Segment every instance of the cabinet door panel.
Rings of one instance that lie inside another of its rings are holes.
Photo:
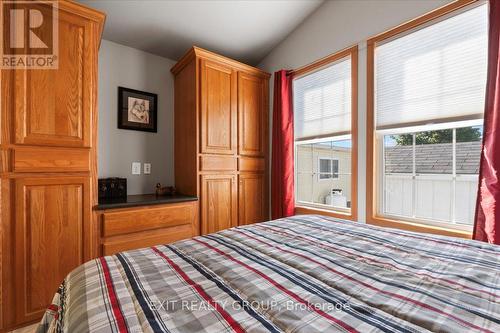
[[[236,85],[235,72],[229,67],[213,62],[202,60],[201,67],[201,153],[235,154],[236,148]]]
[[[238,132],[239,137],[238,142],[238,152],[240,155],[259,156],[264,156],[266,148],[267,124],[267,116],[265,96],[265,80],[261,78],[239,72],[238,75],[238,117],[239,121]]]
[[[212,233],[235,226],[237,223],[236,175],[201,175],[201,218],[202,234]]]
[[[70,271],[84,262],[87,257],[85,253],[84,238],[87,231],[91,210],[89,197],[90,181],[88,177],[56,177],[52,178],[21,178],[15,180],[16,218],[16,229],[15,254],[16,270],[15,274],[17,302],[16,311],[17,322],[39,319],[49,304],[60,283]]]
[[[238,196],[239,206],[239,225],[243,225],[266,221],[268,216],[266,200],[267,196],[265,182],[265,174],[240,174],[239,177]]]
[[[93,101],[91,89],[94,78],[93,63],[95,55],[95,45],[91,44],[93,40],[93,32],[92,25],[88,20],[60,9],[59,14],[59,41],[58,68],[53,70],[16,70],[15,79],[16,92],[15,97],[15,143],[22,144],[79,147],[90,147],[91,134],[90,118]]]

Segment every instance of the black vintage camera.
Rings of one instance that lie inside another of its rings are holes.
[[[126,198],[127,194],[127,178],[118,178],[106,178],[98,180],[98,195],[99,201],[105,200],[122,198]]]

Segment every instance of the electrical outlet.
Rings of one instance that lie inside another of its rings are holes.
[[[143,168],[144,174],[150,174],[151,172],[151,163],[144,163],[144,164]]]
[[[139,162],[132,162],[132,175],[140,175],[141,173],[141,163]]]

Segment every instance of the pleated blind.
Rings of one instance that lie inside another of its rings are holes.
[[[294,80],[293,85],[294,109],[294,128],[296,140],[323,137],[349,133],[351,129],[351,60],[349,56],[320,70]]]
[[[375,82],[376,128],[393,128],[413,124],[438,123],[452,120],[483,118],[487,65],[487,29],[488,6],[484,4],[397,38],[375,47]]]

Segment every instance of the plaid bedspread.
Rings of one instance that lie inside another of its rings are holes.
[[[269,332],[427,332],[500,332],[500,247],[477,242],[386,229],[318,216],[297,216],[289,218],[232,229],[167,245],[125,252],[91,261],[72,271],[61,285],[37,332]]]

